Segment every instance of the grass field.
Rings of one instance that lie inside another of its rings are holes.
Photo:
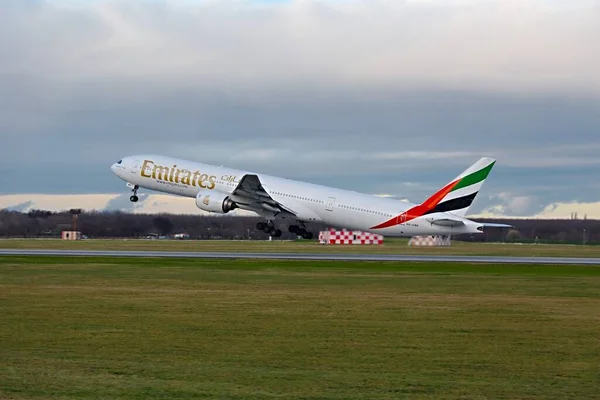
[[[0,258],[0,399],[269,399],[594,399],[600,391],[600,266],[537,266],[401,263],[208,260],[14,257]]]
[[[148,250],[171,251],[216,251],[239,252],[300,252],[323,253],[415,254],[462,255],[517,256],[534,256],[541,257],[545,256],[568,257],[600,257],[600,246],[594,245],[505,244],[499,243],[483,243],[453,242],[451,247],[409,247],[406,239],[386,238],[383,245],[319,245],[316,240],[306,241],[292,241],[276,240],[272,241],[224,240],[99,240],[65,241],[57,239],[14,239],[0,240],[0,248],[39,249],[81,249],[104,250]]]

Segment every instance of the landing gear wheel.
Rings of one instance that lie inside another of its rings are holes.
[[[282,235],[282,231],[281,230],[274,227],[272,227],[269,232],[270,235],[274,237],[280,237]]]
[[[139,199],[137,195],[137,191],[139,188],[139,186],[137,185],[135,185],[132,190],[133,193],[131,197],[130,195],[130,201],[136,203]]]
[[[303,222],[298,220],[299,224],[300,225],[290,225],[288,228],[289,232],[301,237],[304,239],[312,239],[314,235],[310,232],[308,232]]]
[[[314,233],[305,231],[302,233],[302,237],[305,239],[309,240],[313,238],[313,234]]]
[[[266,223],[262,222],[258,222],[256,225],[257,230],[265,231],[264,230],[266,229],[267,225]]]

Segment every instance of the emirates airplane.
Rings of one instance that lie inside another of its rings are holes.
[[[132,189],[131,202],[138,202],[137,192],[141,188],[193,198],[197,207],[204,211],[219,214],[225,214],[237,209],[252,211],[267,220],[257,224],[257,228],[275,237],[281,236],[282,232],[274,222],[289,223],[288,231],[310,240],[314,235],[306,227],[306,223],[317,222],[337,227],[381,234],[387,236],[447,235],[481,233],[485,227],[511,227],[511,225],[479,223],[464,217],[495,163],[494,159],[483,157],[421,204],[412,204],[408,202],[251,172],[158,155],[135,155],[126,157],[112,165],[111,170]]]

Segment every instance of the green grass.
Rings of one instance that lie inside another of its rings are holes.
[[[0,248],[39,249],[80,249],[103,250],[147,250],[170,251],[216,251],[239,252],[303,252],[326,253],[407,254],[464,255],[515,256],[529,256],[584,257],[600,257],[600,246],[594,245],[520,244],[453,242],[451,247],[409,247],[407,239],[386,238],[383,245],[319,245],[316,240],[285,241],[281,240],[268,241],[196,240],[191,241],[167,240],[97,240],[65,241],[57,239],[16,239],[0,240]]]
[[[600,393],[600,266],[535,266],[365,262],[141,259],[24,257],[0,258],[0,399],[190,399],[593,399]]]

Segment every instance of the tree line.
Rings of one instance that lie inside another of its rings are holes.
[[[160,236],[169,237],[179,233],[185,233],[192,239],[266,239],[268,235],[256,229],[256,224],[263,218],[242,216],[237,217],[178,214],[134,214],[116,211],[114,212],[83,212],[77,216],[77,229],[89,238],[138,238],[150,236]],[[577,220],[495,219],[480,221],[498,222],[513,225],[515,229],[490,229],[480,235],[454,235],[453,240],[486,241],[497,241],[583,243],[600,243],[600,220]],[[44,210],[32,210],[26,213],[15,211],[0,210],[0,238],[19,237],[33,238],[48,237],[60,237],[62,230],[72,230],[73,216],[70,211],[56,212]],[[318,232],[329,228],[322,224],[311,223],[306,226],[317,236]],[[282,239],[295,239],[295,235],[288,232],[286,225],[280,225],[283,234]]]
[[[256,229],[256,223],[265,219],[257,217],[241,217],[176,214],[136,214],[114,211],[109,212],[83,212],[77,216],[77,229],[84,235],[90,238],[137,238],[161,236],[168,237],[181,233],[186,233],[192,239],[263,239],[268,238],[267,234]],[[32,238],[59,237],[62,231],[72,229],[74,223],[72,214],[68,211],[60,212],[54,212],[43,210],[33,210],[26,213],[12,211],[0,210],[0,237],[28,237]],[[326,229],[325,225],[311,224],[310,228],[315,232]],[[287,227],[281,226],[283,233],[282,238],[297,238],[287,231]]]

